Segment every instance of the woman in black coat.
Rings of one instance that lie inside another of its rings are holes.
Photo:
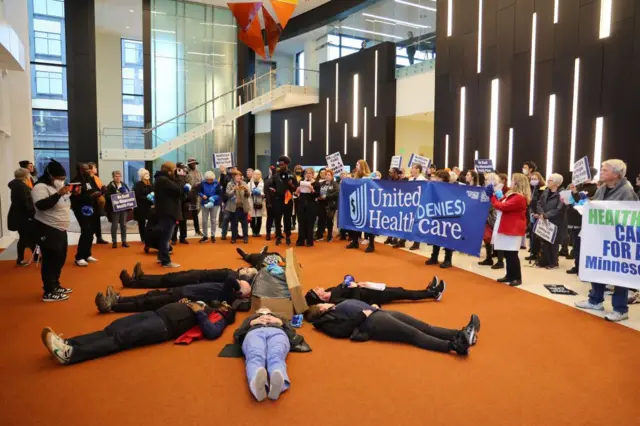
[[[19,168],[14,173],[15,179],[11,181],[8,185],[11,191],[11,203],[7,220],[8,229],[11,231],[17,231],[19,235],[19,239],[17,245],[17,255],[16,264],[19,266],[28,266],[24,261],[24,252],[26,248],[30,248],[33,252],[35,246],[33,243],[32,228],[35,211],[31,194],[31,188],[27,185],[27,181],[31,179],[30,173],[28,169]]]
[[[142,242],[144,240],[144,233],[146,225],[153,203],[148,200],[147,196],[154,191],[150,179],[150,174],[148,170],[142,168],[138,170],[139,181],[135,183],[134,188],[137,206],[134,210],[134,220],[136,220],[138,224],[139,234]]]

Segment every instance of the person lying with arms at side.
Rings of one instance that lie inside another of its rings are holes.
[[[343,283],[335,287],[325,289],[320,286],[308,291],[305,297],[306,301],[309,306],[316,305],[322,303],[329,303],[336,304],[349,299],[359,300],[371,305],[376,305],[380,306],[391,302],[405,300],[418,300],[433,299],[440,302],[446,288],[446,284],[444,280],[439,280],[436,275],[425,290],[407,290],[401,287],[390,287],[385,284],[366,282],[354,282],[352,276],[348,275]]]
[[[229,278],[239,279],[242,275],[244,280],[251,282],[258,271],[254,268],[239,268],[234,270],[226,268],[216,269],[197,269],[157,275],[145,274],[142,269],[141,263],[137,262],[134,267],[132,276],[125,270],[120,271],[120,279],[124,288],[152,289],[182,287],[188,285],[207,283],[220,283],[224,282]]]
[[[439,328],[425,323],[401,312],[383,310],[376,306],[357,300],[348,300],[335,304],[325,303],[312,306],[305,312],[305,317],[315,328],[332,337],[339,338],[349,338],[354,341],[366,341],[370,340],[407,343],[428,350],[446,353],[454,352],[460,355],[468,355],[469,348],[477,342],[477,334],[480,329],[480,320],[475,314],[471,316],[471,320],[466,326],[459,330]]]
[[[234,339],[236,343],[242,345],[242,350],[245,356],[246,372],[249,387],[251,392],[258,402],[264,401],[268,397],[273,400],[277,400],[281,393],[289,389],[291,384],[287,373],[286,358],[290,350],[294,351],[304,343],[304,338],[296,333],[288,320],[274,314],[267,308],[262,308],[257,310],[254,315],[248,317],[234,333]]]
[[[161,343],[176,339],[180,344],[183,339],[187,343],[200,335],[209,340],[217,339],[227,326],[235,321],[235,313],[227,304],[222,304],[213,309],[202,302],[185,301],[169,304],[157,310],[139,313],[117,319],[102,330],[64,340],[49,327],[45,327],[41,334],[42,341],[55,360],[64,365],[77,363],[110,355],[133,348]]]
[[[231,305],[237,299],[248,299],[251,295],[250,277],[240,275],[238,279],[229,276],[224,282],[205,282],[160,290],[154,290],[135,296],[125,297],[115,292],[112,286],[108,287],[105,293],[98,292],[95,298],[96,307],[100,313],[106,313],[115,312],[119,313],[128,312],[141,312],[159,309],[164,306],[184,299],[201,301],[208,304],[214,301],[225,302]]]

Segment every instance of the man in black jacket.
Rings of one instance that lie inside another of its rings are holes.
[[[270,169],[269,176],[264,182],[264,200],[266,207],[267,216],[266,223],[266,240],[269,241],[271,240],[271,232],[273,225],[274,220],[273,205],[273,201],[274,197],[273,192],[266,189],[272,187],[273,183],[273,176],[276,170],[274,166],[271,166]]]
[[[376,289],[376,285],[366,282],[357,283],[352,282],[347,285],[343,283],[335,287],[326,289],[318,287],[308,291],[305,297],[307,304],[310,306],[322,303],[329,303],[336,304],[349,299],[359,300],[371,305],[377,305],[379,306],[396,301],[407,300],[418,300],[433,299],[440,302],[446,288],[446,282],[435,277],[425,290],[407,290],[401,287],[393,287],[385,286],[382,290]]]
[[[273,198],[273,208],[276,231],[276,245],[280,245],[283,237],[282,231],[283,221],[284,218],[284,233],[286,237],[286,244],[291,246],[291,223],[290,219],[293,213],[293,206],[292,197],[298,185],[298,181],[288,168],[291,162],[290,157],[282,156],[278,160],[278,169],[272,177],[271,185],[264,190],[272,192]]]
[[[573,246],[574,267],[566,271],[569,274],[579,274],[580,252],[581,239],[580,235],[582,224],[582,215],[572,205],[568,207],[567,215],[568,217],[568,226]],[[594,196],[597,190],[597,183],[588,181],[577,186],[571,184],[570,189],[572,192],[572,197],[575,203],[579,203],[583,197],[590,199]],[[591,167],[591,176],[595,177],[597,174],[597,169]]]
[[[183,219],[182,210],[182,200],[183,190],[174,179],[176,165],[171,162],[165,162],[161,167],[160,171],[156,172],[154,188],[156,211],[159,226],[161,230],[161,237],[158,254],[158,260],[163,267],[172,268],[176,268],[181,266],[172,262],[169,254],[170,248],[169,244],[171,239],[177,222]]]
[[[191,183],[187,187],[188,181],[186,168],[183,163],[179,162],[176,165],[176,169],[174,176],[177,184],[181,189],[181,197],[182,219],[178,221],[177,225],[174,229],[172,237],[172,244],[175,246],[178,240],[178,230],[180,234],[180,244],[189,244],[187,237],[187,219],[189,215],[189,203],[188,198],[191,191]]]
[[[32,229],[35,210],[31,194],[31,188],[26,183],[32,179],[29,170],[24,168],[19,168],[14,173],[15,179],[9,182],[8,186],[11,191],[11,203],[7,219],[7,223],[9,231],[17,231],[19,235],[17,246],[17,256],[16,263],[19,267],[28,265],[24,261],[24,253],[26,248],[30,248],[33,251],[35,247]]]

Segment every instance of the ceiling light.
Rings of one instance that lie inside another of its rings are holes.
[[[213,23],[201,22],[200,25],[213,26],[217,26],[235,28],[236,26],[237,25],[227,24]]]
[[[408,6],[412,6],[414,7],[423,9],[431,11],[436,12],[436,8],[429,7],[403,0],[395,0],[396,3],[403,4]]]
[[[395,39],[402,40],[402,37],[397,36],[389,34],[377,32],[366,30],[355,28],[353,27],[341,26],[341,29],[356,31],[364,33],[383,36],[388,37]]]
[[[600,23],[599,38],[601,39],[609,37],[611,33],[612,7],[612,0],[601,0]]]
[[[204,42],[218,43],[225,44],[230,44],[234,45],[238,43],[234,42],[224,41],[219,40],[203,39]]]
[[[365,19],[365,21],[370,22],[376,24],[374,23],[388,24],[386,25],[396,26],[396,24],[392,22],[387,22],[380,20]]]
[[[410,22],[404,21],[399,20],[385,17],[371,14],[367,13],[363,13],[362,15],[368,17],[374,18],[381,19],[399,24],[408,26],[414,28],[420,28],[427,29],[432,27],[426,25],[414,24]]]
[[[154,29],[151,31],[161,33],[173,34],[176,34],[176,31],[164,30],[158,29]]]
[[[134,10],[132,9],[130,9],[129,12],[134,13]]]
[[[166,15],[166,13],[164,12],[155,11],[151,11],[152,14],[161,15]]]
[[[211,54],[199,52],[188,51],[187,54],[203,56],[214,56],[223,57],[226,55],[222,54],[218,54],[212,53]]]

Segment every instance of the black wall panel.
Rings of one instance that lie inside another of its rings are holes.
[[[580,58],[580,77],[575,159],[586,155],[593,162],[595,143],[595,122],[598,117],[604,117],[604,132],[602,158],[620,158],[628,163],[630,177],[640,172],[640,143],[636,140],[640,130],[640,123],[635,112],[640,104],[640,0],[617,0],[613,2],[611,36],[599,40],[601,0],[559,0],[558,24],[553,23],[554,0],[483,0],[482,69],[479,75],[476,70],[478,30],[478,0],[454,0],[452,37],[447,37],[447,0],[437,0],[437,14],[436,111],[434,161],[439,167],[444,165],[446,135],[450,136],[449,167],[458,164],[460,113],[460,88],[466,86],[465,167],[471,167],[475,149],[481,158],[489,157],[491,81],[500,78],[500,100],[497,169],[507,172],[509,129],[514,128],[513,171],[518,171],[525,160],[535,160],[542,173],[546,173],[550,95],[556,96],[554,170],[569,177],[573,97],[574,67],[576,58]],[[529,104],[532,19],[534,12],[538,15],[535,64],[534,115],[529,117]]]
[[[336,60],[320,64],[319,104],[273,111],[271,115],[271,147],[272,163],[285,152],[285,120],[288,131],[288,141],[287,152],[294,164],[311,165],[326,165],[326,105],[329,98],[329,153],[340,152],[345,164],[353,167],[358,160],[364,158],[373,167],[374,140],[377,144],[377,166],[380,171],[385,171],[395,151],[396,82],[395,77],[395,66],[396,48],[393,43],[384,43]],[[357,137],[353,137],[354,77],[358,73],[359,87],[358,130]],[[375,114],[375,58],[378,51],[378,93],[377,118]],[[367,107],[367,153],[364,157],[364,111]],[[338,67],[338,120],[336,120],[336,63]],[[312,136],[309,142],[309,113],[312,114]],[[304,133],[303,149],[301,151],[300,134],[302,128]],[[347,126],[347,152],[345,148],[345,122]]]

